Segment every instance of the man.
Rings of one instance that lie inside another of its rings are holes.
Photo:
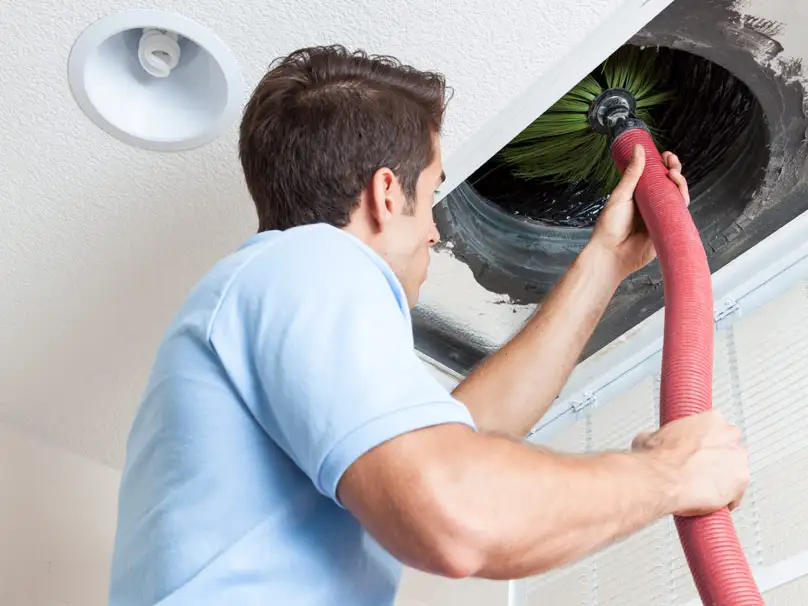
[[[749,475],[739,431],[712,413],[690,418],[637,438],[631,451],[581,457],[553,453],[519,443],[557,395],[619,282],[653,258],[653,248],[638,223],[631,196],[645,163],[639,151],[601,216],[588,245],[525,329],[448,394],[428,372],[414,353],[409,312],[427,275],[430,247],[439,239],[432,217],[433,194],[443,180],[439,134],[444,112],[445,86],[441,76],[331,46],[298,51],[278,62],[260,82],[246,108],[241,127],[240,153],[247,184],[259,214],[259,232],[217,265],[195,286],[166,333],[129,439],[121,491],[110,597],[113,606],[180,605],[391,605],[403,563],[441,576],[503,579],[534,575],[574,560],[669,514],[695,515],[738,504]],[[688,195],[679,160],[666,153],[672,180]]]

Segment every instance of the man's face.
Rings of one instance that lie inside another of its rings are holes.
[[[389,247],[385,256],[402,284],[404,288],[410,307],[414,307],[418,300],[421,287],[426,279],[430,258],[430,248],[438,241],[440,236],[434,222],[433,209],[437,189],[444,180],[439,136],[434,138],[434,160],[420,175],[417,183],[415,200],[408,201],[410,206],[404,206],[405,211],[395,218],[390,235]]]

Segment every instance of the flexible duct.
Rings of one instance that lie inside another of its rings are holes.
[[[660,405],[660,418],[662,424],[710,409],[712,405],[713,346],[714,328],[711,277],[705,251],[697,229],[677,187],[667,176],[667,169],[648,132],[640,128],[633,128],[618,135],[612,146],[612,157],[622,173],[631,160],[634,145],[641,144],[645,148],[646,166],[635,192],[635,201],[648,229],[658,255],[664,284],[665,320]],[[675,517],[676,526],[689,566],[702,601],[707,606],[763,606],[763,601],[737,537],[729,510],[725,509],[711,515],[691,518]]]

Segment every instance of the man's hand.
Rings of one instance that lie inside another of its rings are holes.
[[[643,146],[637,145],[634,149],[633,157],[621,180],[612,193],[596,224],[590,244],[614,255],[620,281],[650,263],[656,255],[651,239],[633,199],[634,191],[645,167],[645,152]],[[670,152],[663,152],[662,157],[669,171],[669,177],[677,186],[685,201],[689,206],[690,200],[686,179],[682,174],[682,166],[677,156]]]
[[[678,515],[693,516],[711,513],[729,505],[730,509],[738,507],[749,482],[749,468],[747,451],[742,445],[742,434],[739,429],[729,424],[718,411],[709,411],[669,423],[657,431],[638,435],[631,446],[634,451],[644,451],[654,456],[676,481],[676,491],[673,509]]]

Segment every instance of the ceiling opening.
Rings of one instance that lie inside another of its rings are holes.
[[[691,209],[714,272],[808,209],[808,185],[805,180],[807,121],[803,105],[807,98],[803,81],[788,71],[774,69],[764,54],[773,47],[770,26],[755,20],[739,20],[731,1],[678,0],[626,43],[668,57],[671,67],[665,85],[676,94],[654,114],[655,125],[662,134],[662,146],[679,154],[691,188]],[[515,177],[498,151],[435,207],[436,221],[443,237],[442,251],[462,261],[471,271],[478,285],[516,304],[540,304],[590,238],[592,226],[606,200],[593,182],[564,187],[537,179],[527,180]],[[663,307],[663,290],[658,264],[654,263],[623,282],[582,355],[588,357]],[[426,315],[415,308],[414,321],[418,349],[462,374],[487,354],[470,333],[460,337],[451,330],[452,319]]]
[[[756,188],[761,182],[768,159],[766,133],[762,127],[763,113],[759,103],[746,85],[727,70],[707,59],[684,51],[646,46],[639,53],[655,55],[658,63],[669,67],[668,77],[658,88],[673,93],[673,100],[650,110],[654,126],[663,147],[678,154],[685,167],[691,190],[702,194],[731,173],[738,173],[740,155],[753,153],[757,167],[736,176]],[[498,153],[468,178],[468,185],[480,196],[481,201],[492,204],[502,211],[550,226],[574,228],[587,228],[593,225],[606,200],[599,183],[581,182],[567,187],[546,179],[520,179]],[[723,198],[711,198],[715,212],[738,215],[743,208],[744,200]],[[702,209],[702,197],[697,196],[692,207],[702,215],[712,209]],[[602,77],[598,67],[591,75],[596,78]]]

